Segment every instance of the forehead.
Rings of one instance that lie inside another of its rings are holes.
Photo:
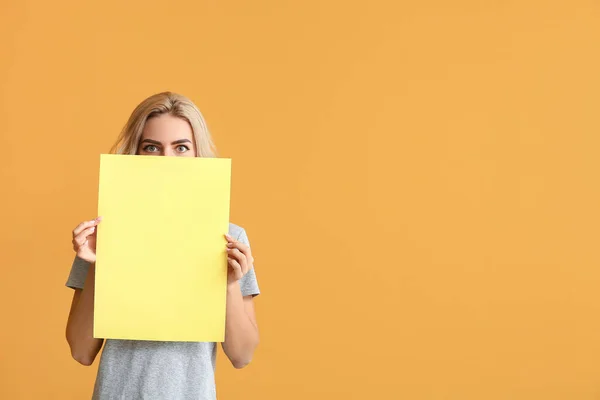
[[[164,140],[193,139],[193,132],[190,125],[187,120],[167,114],[163,114],[151,118],[147,120],[142,133],[142,139]]]

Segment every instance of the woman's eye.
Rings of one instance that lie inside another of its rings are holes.
[[[144,146],[144,151],[149,152],[155,152],[157,151],[157,147],[154,145],[149,145],[145,147]]]
[[[180,145],[176,147],[176,150],[181,153],[188,151],[190,149],[186,146],[184,145]]]

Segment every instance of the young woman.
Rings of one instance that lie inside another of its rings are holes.
[[[215,377],[216,343],[164,342],[121,340],[106,340],[100,363],[93,395],[93,399],[216,399]],[[188,157],[214,157],[214,146],[201,113],[189,99],[177,94],[165,92],[147,98],[134,110],[113,148],[113,153]],[[259,340],[252,298],[260,293],[253,267],[253,259],[245,229],[230,223],[229,232],[224,241],[228,254],[228,273],[226,303],[226,331],[222,348],[234,367],[241,368],[249,363]],[[66,336],[74,359],[84,365],[92,365],[105,340],[93,338],[93,302],[94,298],[96,226],[102,222],[100,217],[80,223],[73,231],[73,245],[76,255],[66,286],[75,289],[66,328]]]

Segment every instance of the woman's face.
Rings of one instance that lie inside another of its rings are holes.
[[[162,114],[158,116],[150,118],[146,123],[137,150],[137,154],[142,155],[169,156],[196,157],[197,152],[191,127],[188,122],[184,119],[173,116],[169,114]]]

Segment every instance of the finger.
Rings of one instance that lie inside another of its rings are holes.
[[[73,245],[73,250],[78,253],[87,243],[88,242],[87,239],[80,245],[79,244],[74,242]]]
[[[73,242],[75,244],[79,247],[83,246],[87,240],[88,236],[92,234],[95,230],[95,225],[84,230],[74,237]]]
[[[93,226],[96,226],[102,219],[102,217],[99,217],[95,219],[90,221],[85,221],[79,224],[73,231],[73,237],[74,237],[81,233],[83,230]]]
[[[250,247],[246,244],[242,243],[238,241],[234,241],[227,244],[228,249],[238,249],[243,253],[245,254],[248,259],[251,259],[251,251]]]
[[[244,252],[247,250],[251,249],[250,248],[249,246],[241,242],[233,240],[227,243],[227,247],[232,248],[237,248]]]
[[[245,254],[248,260],[248,262],[251,266],[254,262],[254,258],[251,253],[251,249],[250,246],[234,239],[229,235],[225,235],[228,241],[227,246],[229,248],[236,248],[238,249]]]
[[[77,241],[73,240],[73,246],[75,251],[77,251],[88,242],[87,238],[82,239],[84,240]]]
[[[240,278],[243,276],[242,269],[241,265],[234,259],[228,257],[228,263],[233,270],[236,278]]]
[[[241,244],[244,247],[239,248],[239,247],[230,248],[231,250],[236,249],[244,254],[249,264],[253,264],[254,262],[254,258],[251,252],[251,250],[247,245]]]
[[[233,258],[236,260],[241,263],[242,262],[246,260],[246,257],[244,253],[237,249],[227,249],[228,256]]]
[[[83,230],[88,228],[94,225],[94,220],[90,221],[85,221],[79,224],[73,231],[73,237],[74,237],[80,234]]]
[[[239,249],[229,249],[228,251],[229,257],[233,258],[241,265],[242,269],[242,273],[244,274],[248,271],[249,267],[248,261],[246,255],[238,250]]]

